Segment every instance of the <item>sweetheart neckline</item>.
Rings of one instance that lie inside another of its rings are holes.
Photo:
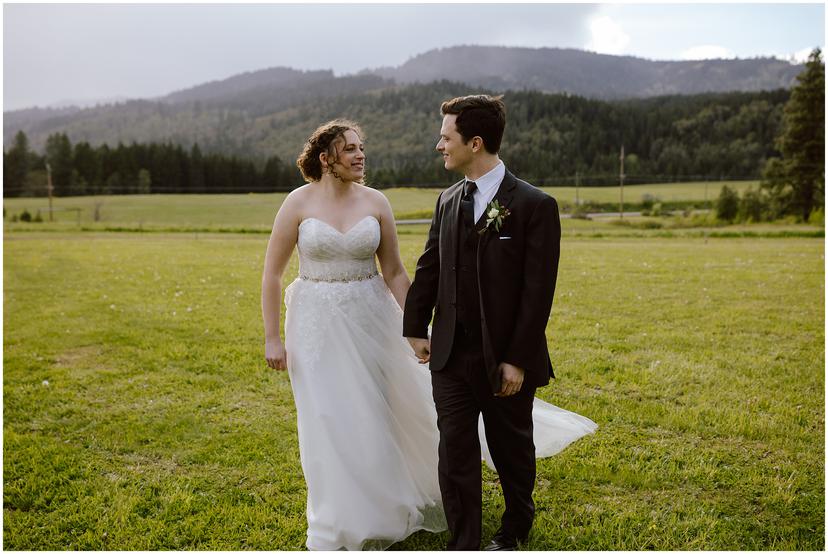
[[[310,217],[304,218],[299,224],[300,228],[306,221],[313,220],[319,221],[336,232],[342,236],[345,236],[349,233],[356,227],[365,220],[369,218],[373,218],[379,224],[378,220],[375,216],[371,215],[366,215],[354,224],[348,229],[344,233],[329,223],[321,219],[314,217]]]

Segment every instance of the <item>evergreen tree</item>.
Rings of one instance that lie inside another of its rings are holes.
[[[73,180],[75,174],[73,171],[73,152],[71,144],[66,134],[61,133],[48,136],[46,144],[46,162],[50,164],[52,177],[52,183],[54,188],[53,193],[56,196],[67,196],[72,194],[74,185]]]
[[[282,160],[277,156],[271,156],[267,161],[264,168],[262,178],[262,189],[265,193],[279,190],[283,190],[291,188],[290,177],[290,168],[286,167]]]
[[[825,116],[825,83],[824,66],[820,49],[815,49],[811,54],[804,70],[797,78],[799,84],[793,89],[790,99],[784,109],[782,132],[775,142],[782,158],[770,158],[765,168],[763,185],[785,213],[791,213],[807,221],[812,211],[824,206],[824,164],[825,140],[824,136]]]
[[[26,185],[27,175],[30,168],[30,156],[28,139],[24,132],[19,130],[15,137],[14,144],[7,153],[4,153],[4,165],[3,169],[4,189],[5,196],[18,196],[23,195],[26,190]]]
[[[137,190],[138,194],[149,194],[151,191],[151,176],[149,171],[145,169],[140,169],[137,177],[138,183]]]
[[[203,156],[197,142],[192,147],[190,153],[189,190],[195,193],[203,193],[208,191],[205,187],[205,183],[203,161]],[[197,104],[201,105],[198,101]]]
[[[86,185],[76,187],[79,194],[95,194],[100,193],[103,185],[101,173],[101,168],[100,157],[97,151],[87,142],[80,142],[75,145],[73,157],[73,166],[78,175],[78,181]]]

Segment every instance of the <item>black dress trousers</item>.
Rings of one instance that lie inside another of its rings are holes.
[[[506,506],[501,525],[502,532],[522,540],[527,537],[535,514],[532,494],[536,473],[532,415],[535,387],[526,382],[517,394],[507,397],[494,397],[486,372],[483,354],[481,317],[476,262],[479,230],[464,223],[460,220],[458,241],[457,278],[456,326],[449,359],[441,371],[432,372],[433,395],[437,411],[440,435],[438,472],[441,491],[451,538],[447,548],[458,550],[476,550],[480,548],[482,511],[481,451],[478,433],[478,418],[483,414],[487,443],[500,479]]]

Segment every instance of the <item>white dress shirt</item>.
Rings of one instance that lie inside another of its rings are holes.
[[[477,189],[473,195],[474,205],[474,219],[476,223],[483,214],[486,207],[492,200],[496,194],[502,181],[505,176],[506,168],[501,160],[494,168],[484,175],[475,180],[471,179],[466,176],[466,180],[475,182]]]

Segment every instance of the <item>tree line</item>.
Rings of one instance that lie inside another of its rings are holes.
[[[118,145],[112,149],[106,144],[94,147],[87,142],[72,144],[65,132],[49,135],[44,154],[38,154],[29,148],[27,136],[21,130],[15,137],[14,145],[4,155],[4,196],[42,196],[47,194],[47,168],[50,173],[54,196],[117,194],[193,193],[238,193],[289,190],[302,180],[297,168],[286,164],[277,156],[268,157],[259,167],[252,161],[235,156],[203,153],[197,143],[187,150],[180,145],[169,143]]]

